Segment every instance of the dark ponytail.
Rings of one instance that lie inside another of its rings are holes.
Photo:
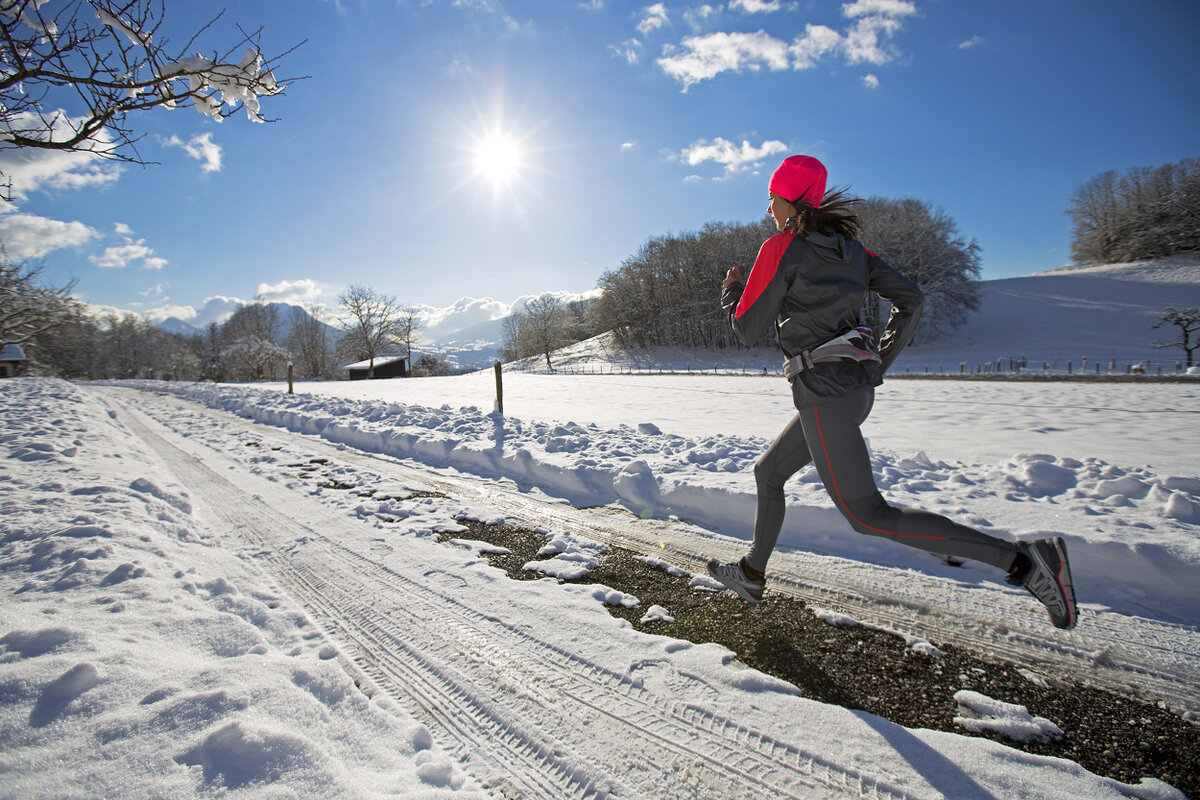
[[[792,204],[797,211],[797,215],[789,220],[789,226],[796,230],[808,230],[826,233],[839,233],[849,238],[857,238],[861,233],[862,227],[855,209],[859,202],[859,198],[846,196],[846,189],[838,189],[826,192],[819,208],[813,208],[807,201],[801,200]]]

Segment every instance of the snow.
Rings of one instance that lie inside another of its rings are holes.
[[[864,428],[872,448],[877,484],[896,504],[926,507],[1008,539],[1039,537],[1051,529],[1066,537],[1075,576],[1087,599],[1128,613],[1149,613],[1173,621],[1200,625],[1200,541],[1196,536],[1200,505],[1194,453],[1200,449],[1200,384],[959,383],[895,380],[885,385]],[[506,417],[480,408],[495,388],[491,371],[453,378],[298,384],[290,396],[285,385],[258,387],[152,383],[155,391],[166,391],[241,416],[350,447],[530,486],[578,505],[617,503],[642,517],[690,519],[726,536],[749,539],[755,492],[751,466],[793,412],[778,377],[506,375],[504,385]],[[865,562],[928,569],[928,555],[872,538],[852,535],[811,469],[788,484],[789,509],[779,545]],[[538,563],[565,578],[580,573],[580,560],[569,558],[557,564]]]
[[[1181,793],[1154,779],[1123,785],[1067,761],[1024,753],[989,739],[898,726],[868,714],[807,700],[791,685],[744,667],[725,649],[639,633],[607,608],[636,609],[644,622],[672,622],[673,611],[587,579],[609,549],[574,524],[592,512],[643,544],[641,562],[715,594],[722,585],[679,566],[683,544],[700,556],[745,551],[754,513],[753,463],[794,412],[773,355],[742,365],[746,351],[724,354],[714,375],[712,354],[663,351],[622,355],[603,337],[557,355],[556,364],[594,374],[503,373],[505,414],[496,413],[494,372],[425,379],[250,386],[143,382],[99,386],[25,377],[0,384],[0,798],[154,797],[473,798],[508,796],[710,797],[746,795],[746,787],[714,766],[735,761],[745,774],[785,775],[786,793],[754,786],[763,796],[938,798],[1179,798]],[[928,618],[942,609],[992,608],[1011,629],[996,646],[1020,644],[1097,669],[1143,647],[1146,676],[1191,669],[1200,645],[1200,383],[991,382],[894,380],[883,385],[865,427],[877,484],[893,503],[927,508],[1007,539],[1060,535],[1068,542],[1081,610],[1079,630],[1059,636],[1033,601],[979,563],[952,566],[915,550],[852,533],[810,468],[787,485],[788,514],[771,569],[780,574],[789,559],[845,580],[849,589],[883,586]],[[1153,308],[1195,297],[1200,265],[1194,258],[1066,271],[991,283],[970,337],[905,353],[897,372],[1026,355],[1033,363],[1141,358]],[[1023,740],[1070,736],[1056,721],[964,688],[945,714],[964,730]],[[512,581],[486,562],[507,549],[470,538],[471,521],[528,526],[546,539],[526,581]],[[866,614],[808,604],[829,625],[877,630],[899,637],[923,658],[940,659],[938,630],[872,619]],[[1036,687],[1054,686],[1059,662],[1038,659],[1019,670]]]
[[[129,428],[113,390],[39,378],[0,383],[5,471],[0,477],[0,589],[6,598],[0,647],[0,732],[3,797],[129,796],[484,797],[489,793],[413,714],[387,695],[360,692],[336,631],[323,629],[256,561],[256,545],[213,533],[209,513]],[[183,437],[242,459],[223,468],[278,507],[299,502],[286,453],[258,452],[239,439],[237,416],[353,448],[424,462],[484,480],[508,481],[575,504],[616,504],[656,518],[683,516],[730,538],[746,540],[754,500],[750,465],[787,414],[773,378],[593,378],[509,377],[505,396],[520,415],[503,417],[462,403],[486,403],[468,378],[302,385],[294,396],[273,387],[138,384],[150,392],[127,396],[141,408],[169,418],[166,392],[217,411],[217,426],[173,412]],[[1200,622],[1197,536],[1196,389],[1192,384],[1141,386],[1135,403],[1123,386],[946,386],[895,381],[882,390],[876,416],[904,420],[899,437],[881,425],[873,447],[877,476],[893,500],[925,505],[1014,539],[1058,530],[1071,545],[1084,616],[1125,612],[1193,626]],[[682,674],[701,680],[705,691],[687,701],[722,710],[753,708],[755,719],[828,762],[883,776],[913,796],[1179,797],[1157,780],[1127,787],[1060,760],[1030,756],[991,741],[899,727],[795,696],[795,688],[731,662],[728,651],[639,634],[611,619],[603,605],[640,606],[637,598],[600,585],[500,581],[479,557],[488,547],[468,540],[437,546],[428,537],[464,517],[504,521],[486,508],[463,509],[438,496],[405,500],[415,488],[344,472],[334,476],[356,490],[376,489],[370,504],[341,491],[339,534],[365,551],[384,542],[395,569],[415,559],[423,572],[450,575],[459,593],[485,592],[491,614],[525,630],[551,630],[558,646],[639,675],[652,663],[643,686],[678,692]],[[851,533],[807,473],[789,489],[789,522],[780,547],[938,574],[939,561]],[[963,692],[959,725],[1017,735],[1052,735],[1054,722]],[[546,528],[550,575],[586,574],[604,546]],[[942,418],[902,412],[973,393],[987,419],[957,430]],[[1042,414],[1073,433],[1050,449],[1038,429]],[[998,592],[998,577],[967,564],[979,586]],[[989,426],[1003,427],[1009,452],[997,459]],[[1092,406],[1086,428],[1069,419],[1062,407]],[[891,450],[894,440],[922,440],[922,451]],[[653,606],[646,619],[670,619],[670,610]],[[915,768],[902,753],[926,752]]]
[[[1063,731],[1048,719],[1032,716],[1024,706],[998,701],[977,692],[964,690],[956,693],[954,697],[960,708],[960,716],[955,717],[955,724],[975,733],[995,732],[1016,741],[1040,740],[1061,738]]]

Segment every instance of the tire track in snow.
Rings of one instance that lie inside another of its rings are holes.
[[[122,420],[158,455],[220,522],[221,529],[256,546],[255,558],[340,641],[351,644],[357,666],[380,688],[401,702],[414,717],[440,732],[439,743],[484,784],[505,797],[602,798],[630,795],[688,797],[735,796],[752,791],[783,798],[912,797],[885,782],[761,733],[701,706],[656,695],[636,681],[500,620],[430,583],[382,565],[321,533],[321,518],[345,526],[344,512],[329,510],[312,517],[312,500],[292,510],[272,508],[157,433],[122,401]],[[438,619],[437,630],[428,630],[430,618]],[[596,742],[616,743],[598,749]]]

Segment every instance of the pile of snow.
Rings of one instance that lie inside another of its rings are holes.
[[[1031,715],[1026,707],[993,699],[977,692],[965,690],[955,693],[954,698],[959,705],[960,715],[954,718],[955,724],[973,733],[997,733],[1015,741],[1044,740],[1061,738],[1064,732],[1054,723],[1047,719]]]

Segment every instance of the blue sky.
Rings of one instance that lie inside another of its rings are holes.
[[[76,295],[98,306],[203,321],[204,307],[255,297],[332,305],[350,283],[370,286],[412,305],[448,306],[463,297],[511,300],[545,291],[586,292],[652,236],[698,229],[709,221],[746,222],[765,214],[767,176],[785,155],[801,152],[822,158],[834,183],[862,196],[917,197],[945,210],[981,248],[986,279],[1029,274],[1069,262],[1068,197],[1098,173],[1200,156],[1199,3],[1176,1],[920,0],[666,2],[467,0],[239,0],[198,43],[207,52],[231,46],[242,28],[264,27],[263,48],[268,57],[308,40],[275,68],[277,77],[308,76],[262,102],[267,125],[239,116],[218,124],[190,109],[156,110],[135,119],[147,167],[59,159],[17,172],[17,199],[0,214],[0,235],[13,255],[40,257],[50,280],[76,279]],[[168,30],[184,40],[221,6],[168,0]],[[477,155],[487,142],[498,152],[482,171]]]

